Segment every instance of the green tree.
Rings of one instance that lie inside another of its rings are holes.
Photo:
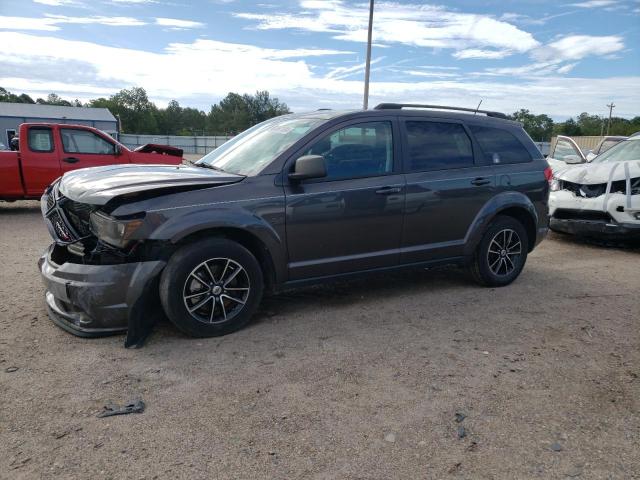
[[[207,129],[214,134],[236,134],[260,122],[279,115],[290,113],[287,105],[281,102],[276,98],[271,98],[267,91],[258,91],[255,95],[230,93],[217,104],[212,106],[207,119]]]
[[[16,95],[8,91],[4,88],[0,86],[0,102],[17,103],[25,103],[34,104],[34,101],[29,95],[25,94]]]
[[[576,122],[577,125],[580,129],[581,135],[590,136],[598,136],[602,134],[602,132],[606,132],[606,120],[596,115],[590,115],[586,112],[583,112],[577,117]],[[604,130],[602,129],[604,124]]]
[[[554,130],[554,134],[558,135],[575,136],[581,136],[582,134],[580,127],[577,123],[573,118],[569,118],[568,120],[563,123],[559,123]]]
[[[39,104],[50,105],[69,106],[73,106],[71,102],[63,99],[55,93],[50,93],[46,99],[38,98],[35,102]]]
[[[146,91],[138,86],[130,89],[124,89],[109,98],[110,110],[112,114],[120,116],[121,122],[121,128],[124,133],[155,134],[159,132],[156,118],[158,115],[158,109],[148,98]]]
[[[538,115],[532,114],[528,109],[522,109],[517,112],[513,113],[510,118],[521,123],[526,132],[530,135],[533,140],[538,141],[549,141],[553,134],[554,122],[550,117],[544,114]]]

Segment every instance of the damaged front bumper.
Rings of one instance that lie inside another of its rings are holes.
[[[602,237],[619,240],[634,240],[640,237],[640,222],[637,218],[640,208],[640,197],[636,195],[630,196],[616,193],[590,198],[582,198],[569,191],[564,190],[551,193],[549,202],[550,208],[550,228],[555,231],[585,236]]]
[[[82,337],[95,337],[128,332],[126,346],[140,345],[148,333],[149,319],[157,317],[158,301],[153,301],[153,297],[157,295],[157,283],[159,274],[167,263],[163,261],[151,261],[104,265],[89,265],[65,261],[65,247],[53,243],[40,259],[38,263],[46,289],[45,297],[49,316],[57,325],[69,332]]]
[[[640,225],[634,224],[622,224],[600,220],[566,219],[560,219],[551,217],[550,222],[550,226],[552,230],[581,236],[604,237],[617,240],[633,240],[640,239]]]

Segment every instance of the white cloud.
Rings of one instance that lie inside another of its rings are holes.
[[[456,50],[490,48],[512,52],[525,52],[540,45],[531,34],[503,21],[497,20],[491,16],[462,13],[433,5],[404,4],[392,2],[381,2],[376,4],[374,16],[374,41],[380,44],[401,44],[420,47],[443,48]],[[368,13],[368,6],[365,2],[349,5],[340,0],[305,0],[300,2],[301,13],[293,14],[235,13],[238,18],[257,21],[256,28],[265,30],[280,29],[292,29],[305,31],[330,33],[334,39],[359,42],[365,42],[367,37]]]
[[[184,29],[201,28],[205,26],[204,23],[194,21],[178,19],[158,17],[155,19],[157,25],[168,27],[172,27],[180,29]]]
[[[78,5],[78,1],[76,0],[33,0],[35,4],[36,3],[41,4],[49,6],[67,6]]]
[[[325,78],[330,79],[343,79],[356,74],[364,72],[366,64],[365,63],[361,63],[348,67],[337,67],[329,71],[325,76]],[[382,61],[386,57],[379,57],[373,60],[372,60],[370,64],[373,65]]]
[[[459,77],[459,74],[439,71],[435,71],[428,72],[430,71],[410,70],[402,72],[408,75],[417,77],[438,78],[450,78]]]
[[[56,26],[56,22],[51,19],[45,18],[11,17],[13,16],[0,16],[0,29],[21,30],[25,30],[54,31],[59,30],[59,26]]]
[[[158,53],[140,50],[109,47],[90,42],[84,42],[12,32],[0,32],[0,44],[13,45],[10,50],[0,50],[0,85],[13,91],[42,96],[53,91],[64,97],[86,99],[112,94],[122,88],[143,85],[153,100],[163,105],[174,97],[184,104],[205,108],[228,92],[253,92],[257,89],[266,89],[290,105],[295,111],[310,110],[325,106],[335,108],[360,108],[363,87],[361,78],[340,78],[339,72],[330,79],[314,73],[306,58],[312,55],[339,55],[342,51],[294,49],[279,50],[207,40],[197,40],[192,43],[171,43]],[[510,112],[523,108],[558,116],[574,115],[582,111],[594,111],[610,101],[611,92],[615,92],[617,102],[626,109],[617,113],[631,116],[640,111],[640,97],[636,94],[640,77],[585,78],[563,77],[553,73],[545,76],[514,78],[510,76],[485,78],[466,75],[437,78],[429,76],[408,74],[418,81],[378,81],[371,79],[371,104],[393,101],[424,103],[436,97],[440,103],[475,107],[481,97],[486,108]],[[543,61],[537,68],[563,68],[553,63],[546,66]],[[427,66],[424,73],[437,69]],[[419,72],[424,70],[416,67],[412,71]]]
[[[458,59],[500,59],[510,55],[512,52],[508,50],[494,50],[472,49],[463,49],[465,50],[460,50],[454,53],[453,56]]]
[[[13,30],[55,31],[60,30],[59,24],[82,24],[84,25],[97,24],[109,26],[139,26],[146,25],[146,22],[130,17],[111,17],[103,16],[81,17],[73,17],[61,15],[45,15],[47,16],[37,18],[0,16],[0,29]]]
[[[589,0],[575,3],[568,4],[570,6],[582,8],[596,8],[616,6],[620,2],[617,0]]]
[[[146,25],[146,22],[135,18],[129,17],[96,16],[86,17],[73,17],[61,15],[46,15],[46,18],[58,24],[81,24],[85,25],[96,24],[108,26],[141,26]]]
[[[539,61],[573,61],[582,59],[588,56],[603,56],[618,52],[624,49],[624,45],[622,37],[618,36],[600,36],[578,35],[569,35],[548,44],[533,51],[532,56]]]

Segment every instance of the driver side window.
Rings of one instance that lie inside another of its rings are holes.
[[[77,129],[68,129],[62,128],[61,133],[64,152],[69,153],[98,154],[115,155],[115,147],[113,143],[107,141],[98,135],[90,131]]]
[[[556,144],[553,156],[552,157],[557,160],[566,161],[566,157],[570,156],[574,156],[578,155],[573,146],[568,142],[564,140],[558,139]]]
[[[317,141],[303,155],[320,155],[324,157],[328,176],[322,179],[325,181],[364,177],[380,176],[392,172],[393,166],[393,138],[391,122],[383,121],[379,122],[370,122],[352,125],[334,132]]]

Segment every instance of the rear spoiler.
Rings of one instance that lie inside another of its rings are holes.
[[[183,158],[183,150],[179,148],[171,146],[166,145],[154,144],[146,144],[138,147],[134,150],[135,152],[146,153],[154,153],[167,155],[179,157]]]

